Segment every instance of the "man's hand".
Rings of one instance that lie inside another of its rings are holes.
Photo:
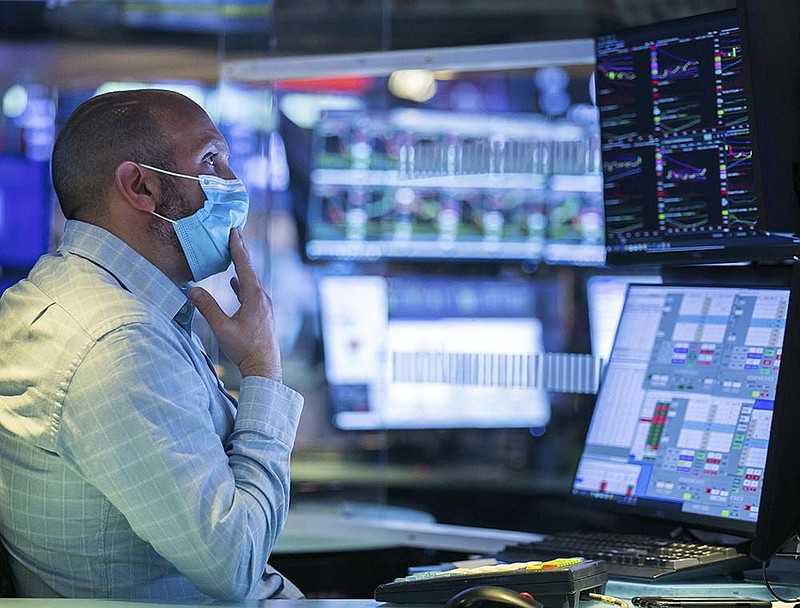
[[[240,307],[232,316],[228,316],[206,290],[196,286],[189,292],[189,296],[200,312],[206,319],[225,353],[238,367],[242,376],[263,376],[282,382],[282,371],[278,339],[275,329],[272,302],[265,292],[256,274],[242,238],[241,231],[237,229],[231,232],[229,244],[236,275],[231,280],[231,285],[240,303]]]

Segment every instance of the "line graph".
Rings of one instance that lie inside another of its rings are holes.
[[[603,170],[608,181],[614,181],[637,175],[641,173],[643,160],[641,155],[636,155],[629,157],[623,157],[603,162]]]
[[[671,163],[676,166],[668,168],[665,173],[665,178],[669,181],[691,182],[702,181],[706,181],[708,173],[708,168],[693,165],[688,163],[682,162],[675,157],[665,156],[665,160],[667,164]]]
[[[655,80],[681,80],[697,78],[699,74],[700,61],[696,59],[679,56],[660,47],[657,52],[658,62],[659,68],[655,76]]]

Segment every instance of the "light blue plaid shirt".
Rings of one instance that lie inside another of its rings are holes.
[[[197,338],[188,331],[194,307],[181,290],[145,259],[107,231],[82,222],[69,221],[58,253],[42,258],[26,280],[7,290],[0,301],[0,531],[10,554],[17,588],[21,595],[186,600],[264,598],[279,594],[296,597],[296,589],[265,564],[286,517],[289,500],[289,462],[303,398],[287,387],[263,377],[243,378],[238,403],[225,391]]]

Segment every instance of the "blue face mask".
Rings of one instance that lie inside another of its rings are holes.
[[[154,212],[152,214],[173,224],[177,236],[185,255],[195,281],[199,281],[227,269],[231,262],[229,246],[229,236],[232,229],[245,227],[249,205],[249,199],[243,182],[239,179],[228,180],[212,175],[191,176],[165,170],[141,163],[143,167],[166,174],[199,181],[201,187],[207,198],[202,208],[192,215],[176,220],[171,219]]]

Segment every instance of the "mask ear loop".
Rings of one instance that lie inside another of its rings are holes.
[[[172,219],[162,215],[154,211],[149,212],[155,216],[170,223],[175,224],[177,223],[177,220]]]
[[[196,180],[197,181],[201,180],[197,177],[193,176],[174,172],[155,167],[144,163],[138,163],[140,166],[165,174],[173,176]],[[178,222],[170,218],[164,216],[152,210],[151,214],[159,218],[174,224]]]
[[[200,181],[199,177],[194,176],[190,175],[177,173],[159,168],[143,163],[138,163],[143,167],[165,174],[173,176],[196,180],[196,181]]]

